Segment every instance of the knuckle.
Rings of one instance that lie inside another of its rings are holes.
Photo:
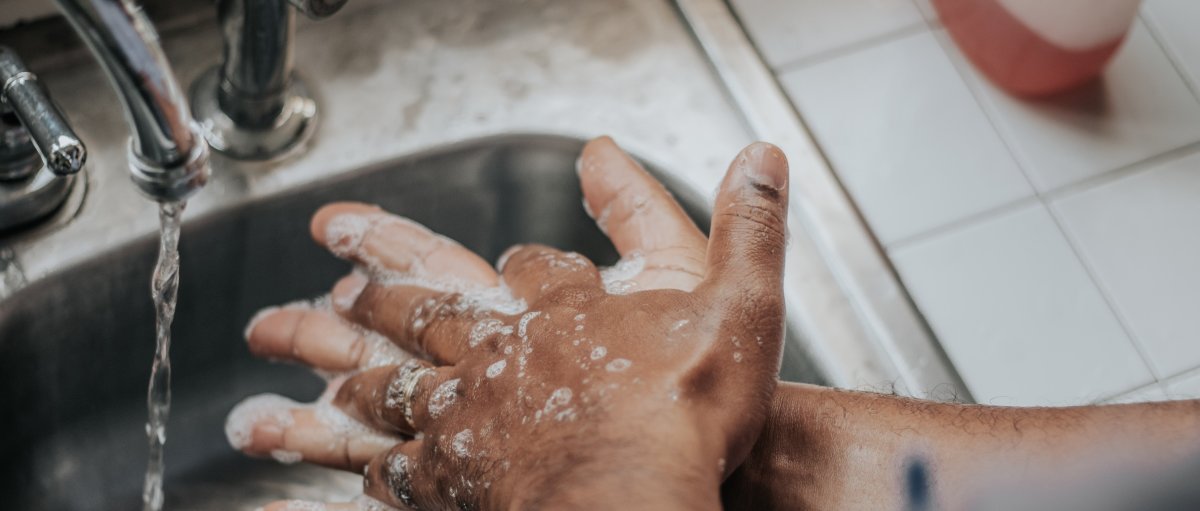
[[[730,225],[737,231],[742,231],[757,239],[780,240],[786,238],[786,222],[783,212],[772,204],[771,205],[755,202],[750,202],[737,205],[728,209],[721,214],[725,220],[731,221]]]
[[[347,351],[347,361],[348,365],[354,365],[359,366],[364,364],[370,355],[368,352],[367,343],[366,339],[362,335],[358,335],[352,342]]]
[[[426,349],[430,340],[438,333],[445,320],[463,312],[463,301],[460,293],[449,293],[427,297],[421,300],[414,306],[406,323],[409,338],[415,341],[418,347]]]

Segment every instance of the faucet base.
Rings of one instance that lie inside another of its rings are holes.
[[[33,176],[17,181],[0,182],[0,232],[30,224],[49,215],[59,209],[66,201],[75,184],[76,176],[72,175],[57,177],[48,167],[40,166]]]
[[[190,93],[192,112],[211,148],[232,158],[244,160],[269,160],[284,157],[303,146],[315,131],[317,116],[316,104],[299,77],[292,77],[281,111],[272,125],[265,129],[240,126],[222,110],[218,100],[218,95],[221,79],[219,65],[207,71],[194,83]]]

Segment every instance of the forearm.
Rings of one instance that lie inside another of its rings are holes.
[[[924,476],[937,509],[961,509],[967,499],[990,486],[1006,482],[1066,480],[1067,474],[1076,479],[1137,470],[1179,461],[1200,451],[1200,401],[1064,408],[1016,408],[947,404],[795,384],[783,384],[777,389],[769,422],[749,459],[726,483],[722,493],[729,509],[903,509],[910,492],[906,485],[914,469]]]

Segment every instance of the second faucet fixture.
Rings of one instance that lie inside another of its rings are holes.
[[[293,39],[295,20],[293,6],[311,18],[318,19],[333,15],[347,0],[219,0],[218,18],[224,38],[223,61],[203,75],[193,86],[191,92],[192,109],[211,147],[233,158],[251,160],[268,160],[288,153],[305,142],[315,129],[317,107],[303,83],[293,70]]]

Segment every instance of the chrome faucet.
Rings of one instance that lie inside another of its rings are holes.
[[[218,0],[218,18],[224,38],[223,61],[203,75],[192,87],[191,98],[193,108],[204,129],[209,144],[216,150],[238,159],[265,160],[283,155],[300,146],[314,131],[317,113],[316,105],[300,78],[293,71],[292,43],[295,21],[293,6],[311,18],[318,19],[333,15],[347,0]]]
[[[86,159],[86,149],[58,109],[51,101],[36,76],[27,70],[15,52],[0,45],[0,231],[25,224],[51,213],[66,199],[74,182],[74,176],[82,167]]]
[[[210,173],[207,145],[191,115],[183,93],[158,42],[158,36],[140,8],[130,0],[56,0],[62,12],[98,59],[121,99],[132,134],[128,158],[133,181],[146,196],[161,202],[183,200],[198,190],[206,183]]]

